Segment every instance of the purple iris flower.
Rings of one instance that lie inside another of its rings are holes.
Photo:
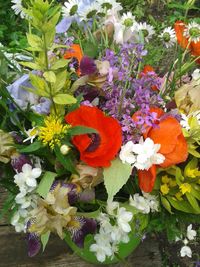
[[[87,234],[95,234],[97,227],[97,223],[94,219],[88,218],[86,218],[82,216],[74,216],[73,220],[71,221],[69,227],[68,225],[67,229],[70,233],[73,241],[78,247],[83,248],[84,246],[84,240]]]
[[[20,172],[22,171],[22,168],[24,164],[27,164],[32,165],[30,158],[26,155],[22,154],[15,154],[17,155],[13,155],[11,159],[11,164],[14,170],[19,173]]]

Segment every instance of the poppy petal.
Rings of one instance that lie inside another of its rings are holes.
[[[147,170],[140,170],[138,171],[139,185],[141,190],[147,193],[151,192],[153,189],[156,178],[156,165],[152,165],[152,167]]]

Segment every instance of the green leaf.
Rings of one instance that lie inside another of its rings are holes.
[[[161,196],[161,202],[164,207],[168,212],[172,214],[171,207],[171,206],[169,202],[165,197]]]
[[[21,61],[20,64],[31,69],[36,70],[42,70],[41,66],[33,62],[25,62]]]
[[[53,101],[57,104],[62,105],[71,104],[75,104],[77,102],[76,98],[71,95],[67,94],[57,94],[57,95],[53,97]]]
[[[45,71],[43,75],[46,81],[51,83],[55,83],[56,81],[56,76],[54,72],[52,71],[46,71],[46,73]]]
[[[188,200],[191,205],[197,212],[198,213],[200,213],[200,208],[198,202],[195,197],[191,194],[190,193],[186,193],[186,196]]]
[[[82,86],[86,85],[89,80],[89,76],[87,75],[84,76],[75,81],[72,86],[70,90],[72,92],[76,91],[80,86]]]
[[[41,38],[39,36],[32,34],[27,33],[27,39],[30,46],[34,48],[38,48],[42,50],[43,42]]]
[[[111,166],[107,168],[104,168],[103,172],[104,176],[104,182],[108,195],[108,199],[110,200],[114,199],[113,198],[126,183],[128,180],[131,174],[132,170],[133,167],[131,165],[127,164],[123,164],[121,160],[118,158],[117,158],[111,162]]]
[[[43,253],[49,240],[50,234],[52,232],[49,231],[47,232],[46,233],[41,235],[41,241],[43,248]]]
[[[18,151],[21,153],[28,153],[33,152],[38,150],[42,147],[42,143],[39,141],[35,141],[35,142],[27,146],[24,146],[21,148],[20,149],[21,145],[18,149]]]
[[[74,166],[74,164],[69,154],[65,155],[61,154],[60,149],[57,145],[54,149],[56,156],[57,160],[63,165],[65,169],[72,173],[78,174],[77,173],[77,172]]]
[[[170,203],[175,209],[188,213],[192,213],[197,214],[197,213],[188,202],[184,201],[185,200],[180,201],[176,200],[171,197],[167,196],[167,198]]]
[[[46,198],[47,195],[52,185],[54,180],[57,175],[56,173],[51,172],[47,171],[42,178],[38,186],[37,191],[37,192],[41,197]]]
[[[61,72],[59,72],[56,76],[56,83],[54,85],[54,94],[60,91],[65,85],[67,78],[67,71],[65,70]]]
[[[54,70],[55,70],[66,67],[68,65],[69,61],[65,59],[61,59],[57,61],[52,65],[51,69]]]
[[[68,131],[68,132],[71,136],[78,135],[93,133],[98,133],[98,131],[92,128],[83,126],[77,126],[70,128]]]

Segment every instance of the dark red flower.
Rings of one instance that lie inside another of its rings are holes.
[[[107,116],[99,109],[97,107],[81,106],[81,107],[65,116],[65,121],[73,126],[84,126],[94,128],[98,133],[79,135],[75,136],[72,140],[73,144],[76,146],[80,153],[80,159],[89,165],[95,167],[109,167],[111,163],[110,162],[114,159],[118,152],[121,146],[122,142],[122,133],[120,125],[116,119]]]

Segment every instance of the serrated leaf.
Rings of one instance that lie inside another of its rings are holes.
[[[52,232],[49,231],[47,232],[46,233],[41,235],[41,241],[43,248],[43,253],[49,240],[50,234]]]
[[[51,172],[47,171],[42,178],[38,186],[37,191],[37,192],[41,197],[46,198],[47,195],[52,185],[54,180],[57,175],[56,173]]]
[[[56,81],[56,76],[54,72],[52,71],[47,71],[43,73],[43,75],[46,81],[51,83],[55,83]]]
[[[94,129],[89,127],[80,126],[76,126],[71,128],[68,130],[68,132],[71,136],[78,135],[93,133],[98,133],[98,131]]]
[[[123,164],[121,160],[118,158],[117,158],[111,162],[111,166],[107,168],[104,168],[103,172],[104,176],[104,183],[108,194],[108,198],[109,200],[113,200],[113,198],[126,183],[128,180],[131,174],[132,170],[133,167],[131,165],[127,164]]]
[[[77,102],[76,98],[71,95],[67,94],[57,94],[57,95],[53,97],[53,101],[57,104],[61,105],[74,104]]]
[[[30,46],[34,48],[39,48],[41,49],[43,45],[43,41],[42,40],[39,36],[32,34],[27,33],[27,39]]]
[[[31,69],[36,70],[42,70],[41,66],[33,62],[27,62],[21,61],[20,64]]]
[[[54,85],[54,94],[59,92],[65,85],[67,78],[67,71],[65,70],[61,72],[59,72],[56,76],[56,83]]]

